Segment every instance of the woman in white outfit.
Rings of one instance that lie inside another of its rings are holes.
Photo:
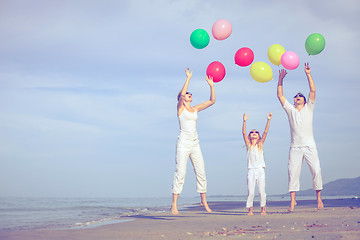
[[[246,130],[246,122],[248,117],[245,113],[243,116],[243,126],[242,130],[243,136],[247,150],[248,176],[247,174],[248,196],[246,206],[249,210],[248,215],[253,215],[253,202],[255,191],[255,185],[257,185],[260,199],[261,215],[266,215],[266,204],[265,181],[265,164],[263,152],[263,146],[269,129],[270,121],[272,117],[272,113],[267,114],[267,121],[265,129],[261,137],[259,131],[254,129],[250,131],[248,136]]]
[[[177,200],[179,195],[182,191],[185,178],[187,161],[190,157],[196,175],[197,183],[197,190],[200,194],[201,198],[201,205],[210,213],[212,212],[207,203],[206,198],[207,184],[203,156],[200,148],[196,125],[199,112],[209,107],[215,103],[215,91],[212,77],[206,76],[206,80],[210,87],[210,99],[203,103],[193,106],[190,105],[192,101],[192,94],[187,91],[192,74],[187,67],[185,70],[187,78],[181,91],[178,96],[177,115],[179,120],[180,130],[176,147],[176,168],[173,180],[172,191],[173,199],[171,209],[172,214],[177,215],[179,214],[177,207]]]

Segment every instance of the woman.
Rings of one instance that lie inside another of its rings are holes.
[[[266,209],[265,211],[266,204],[265,181],[265,164],[263,152],[263,146],[269,129],[270,121],[272,117],[272,113],[267,114],[267,121],[265,129],[261,137],[259,131],[252,129],[247,136],[246,129],[246,122],[248,117],[245,113],[243,116],[243,126],[242,130],[243,136],[247,150],[248,174],[247,173],[248,196],[246,206],[249,210],[248,215],[253,215],[253,202],[255,191],[255,185],[258,184],[258,190],[260,198],[261,215],[266,215]]]
[[[178,95],[177,114],[179,120],[180,130],[176,147],[176,168],[174,176],[172,189],[173,199],[171,209],[172,214],[177,215],[179,214],[177,207],[177,200],[179,195],[182,191],[185,178],[187,161],[190,156],[190,158],[196,175],[197,183],[197,190],[200,194],[201,198],[201,205],[210,213],[212,212],[208,205],[206,200],[207,182],[205,174],[205,168],[202,153],[200,148],[196,125],[199,112],[209,107],[215,103],[215,91],[212,77],[206,76],[206,80],[210,87],[210,100],[198,105],[191,107],[192,98],[192,94],[187,91],[192,74],[187,67],[185,70],[187,78],[181,91]]]

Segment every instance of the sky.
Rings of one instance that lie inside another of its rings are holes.
[[[288,51],[296,52],[300,59],[299,68],[289,71],[284,81],[284,96],[292,102],[293,96],[300,91],[308,96],[309,90],[303,64],[309,62],[317,91],[314,118],[314,134],[319,154],[324,184],[340,178],[354,178],[360,175],[359,107],[360,31],[360,4],[357,0],[334,1],[319,0],[287,1],[262,1],[162,0],[142,1],[138,0],[106,1],[98,0],[58,1],[36,0],[0,0],[0,196],[35,197],[170,197],[175,164],[175,148],[179,127],[176,111],[177,95],[186,80],[185,67],[194,72],[189,87],[196,105],[209,99],[210,91],[205,79],[206,68],[213,61],[222,61],[226,70],[225,79],[215,84],[216,104],[199,113],[198,128],[208,182],[208,195],[247,195],[246,178],[247,168],[245,147],[241,130],[243,113],[249,114],[248,130],[255,128],[262,132],[265,126],[267,113],[272,112],[273,116],[264,148],[266,163],[266,191],[268,195],[287,193],[287,168],[290,134],[287,117],[276,96],[278,73],[281,68],[272,64],[267,57],[267,49],[274,44],[280,44]],[[254,62],[261,61],[270,64],[274,79],[264,84],[254,81],[250,75],[250,67],[240,67],[233,62],[236,50],[248,46],[255,54]],[[305,40],[312,33],[322,33],[327,43],[321,54],[309,56],[305,49]],[[214,39],[211,33],[212,24],[221,19],[227,19],[232,25],[232,33],[229,38],[221,41]],[[199,27],[210,34],[210,43],[205,49],[196,49],[190,45],[190,34]],[[197,196],[195,177],[189,160],[183,196]],[[312,188],[311,173],[304,162],[301,178],[301,189]]]

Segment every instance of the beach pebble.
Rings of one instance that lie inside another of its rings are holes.
[[[185,233],[188,235],[192,235],[192,233],[190,232]]]

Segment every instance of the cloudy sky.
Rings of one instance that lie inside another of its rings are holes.
[[[303,65],[309,61],[317,90],[314,124],[314,132],[320,158],[324,183],[341,178],[352,178],[360,175],[359,132],[359,73],[360,5],[357,0],[335,1],[265,1],[151,0],[94,1],[0,0],[0,196],[79,197],[170,197],[173,173],[175,168],[175,146],[179,128],[176,113],[176,97],[185,80],[185,68],[189,67],[193,74],[189,89],[193,94],[195,104],[207,101],[210,93],[205,78],[206,67],[215,60],[223,63],[226,69],[225,80],[215,84],[216,104],[199,114],[198,128],[207,171],[208,195],[246,195],[246,156],[241,130],[243,112],[249,114],[248,128],[264,129],[268,111],[273,113],[270,129],[264,148],[267,165],[266,173],[267,194],[287,193],[287,163],[290,135],[287,117],[276,97],[276,89],[279,67],[271,64],[267,57],[267,49],[273,44],[280,44],[288,51],[295,51],[300,56],[300,66],[294,70],[289,70],[284,82],[284,95],[291,101],[297,91],[308,94],[308,86]],[[249,47],[254,51],[256,61],[267,62],[272,68],[275,78],[267,83],[258,83],[250,77],[250,67],[240,67],[234,64],[234,54],[240,47]],[[322,53],[310,57],[305,50],[305,40],[312,33],[320,33],[325,37],[326,47]],[[211,36],[212,23],[220,19],[227,19],[232,25],[232,35],[227,39],[219,42]],[[189,40],[191,32],[199,27],[210,33],[210,44],[201,50],[192,47]],[[196,196],[194,174],[189,160],[183,196]],[[301,179],[301,189],[311,188],[312,184],[308,166],[304,164]]]

